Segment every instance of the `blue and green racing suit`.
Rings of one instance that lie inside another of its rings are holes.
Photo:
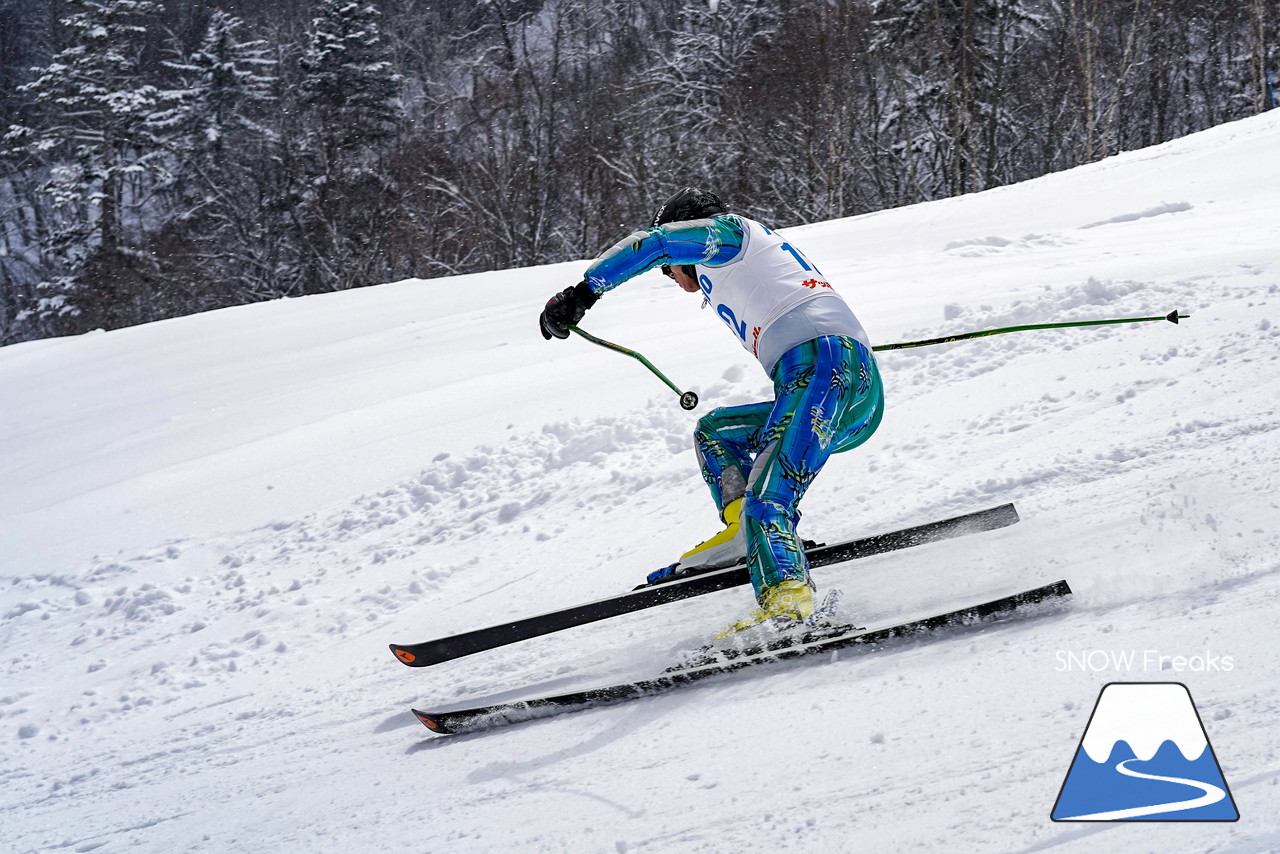
[[[797,504],[830,455],[858,447],[872,435],[883,417],[883,388],[867,334],[854,314],[816,266],[784,236],[755,221],[734,214],[670,223],[632,234],[602,254],[588,269],[585,279],[597,296],[658,265],[693,265],[704,299],[747,351],[757,358],[774,383],[775,400],[716,409],[699,420],[694,436],[703,476],[723,517],[725,506],[740,497],[749,571],[758,601],[766,589],[787,580],[802,579],[810,583],[808,562],[796,530],[800,515]]]

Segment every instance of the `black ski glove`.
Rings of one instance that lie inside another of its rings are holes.
[[[564,339],[569,337],[569,326],[579,323],[587,310],[593,306],[599,298],[584,280],[578,284],[554,295],[547,303],[540,316],[540,329],[544,339],[549,340],[553,337]]]

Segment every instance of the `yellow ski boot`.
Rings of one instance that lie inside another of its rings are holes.
[[[713,637],[713,641],[725,639],[737,633],[777,618],[785,618],[799,622],[808,618],[814,611],[814,601],[813,590],[807,582],[801,579],[790,579],[782,582],[765,590],[760,607],[750,615],[726,627]]]
[[[730,566],[743,560],[746,555],[746,545],[745,532],[741,524],[741,515],[744,498],[738,498],[726,505],[722,514],[726,527],[713,537],[701,543],[681,556],[678,563],[678,571],[683,572],[692,569],[710,569]]]

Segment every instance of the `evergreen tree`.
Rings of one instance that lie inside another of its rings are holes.
[[[140,277],[127,228],[127,213],[140,214],[152,185],[166,175],[162,146],[150,121],[159,100],[156,88],[141,81],[139,65],[145,18],[158,8],[149,0],[76,0],[73,14],[62,20],[72,46],[61,51],[21,90],[31,101],[29,121],[12,124],[4,139],[13,151],[26,153],[47,166],[48,176],[40,188],[52,204],[47,250],[50,255],[46,279],[40,283],[40,295],[30,310],[40,317],[72,317],[93,306],[93,322],[114,325],[138,321],[146,298],[144,277]]]
[[[318,114],[330,153],[354,151],[383,139],[393,132],[396,124],[399,77],[392,70],[390,51],[383,42],[379,28],[379,13],[370,3],[359,0],[324,0],[314,21],[307,48],[301,62],[303,73],[302,100]]]
[[[399,210],[399,190],[388,169],[388,158],[397,128],[399,77],[393,70],[390,50],[381,37],[378,11],[366,0],[322,0],[300,62],[302,75],[299,87],[305,120],[301,138],[282,140],[281,161],[295,155],[307,173],[301,199],[291,212],[302,266],[297,273],[310,290],[334,290],[376,283],[404,273],[402,258],[390,249],[391,233],[403,212]]]
[[[155,124],[175,130],[175,148],[198,165],[216,164],[224,155],[229,137],[242,130],[258,134],[264,133],[248,116],[247,110],[253,103],[266,100],[270,95],[275,61],[269,57],[265,40],[245,40],[239,35],[244,23],[240,19],[216,9],[211,16],[200,46],[187,57],[163,64],[179,73],[183,84],[182,88],[162,93],[171,106],[156,117]]]
[[[276,294],[274,265],[265,259],[277,228],[270,206],[261,203],[276,194],[263,188],[277,177],[270,153],[280,136],[265,117],[264,105],[274,98],[276,60],[270,56],[266,41],[243,36],[244,24],[239,18],[219,10],[211,13],[198,44],[185,55],[175,48],[176,58],[162,64],[179,75],[179,86],[161,93],[168,107],[155,117],[155,125],[165,128],[174,162],[175,178],[171,202],[178,213],[158,239],[175,275],[170,277],[174,283],[192,283],[180,297],[187,311],[204,309]]]

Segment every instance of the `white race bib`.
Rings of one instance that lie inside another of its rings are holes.
[[[771,325],[789,311],[810,299],[835,294],[825,277],[804,255],[781,236],[760,223],[737,216],[747,233],[742,249],[732,262],[719,266],[698,266],[698,280],[705,298],[746,350],[757,357],[760,338]]]

